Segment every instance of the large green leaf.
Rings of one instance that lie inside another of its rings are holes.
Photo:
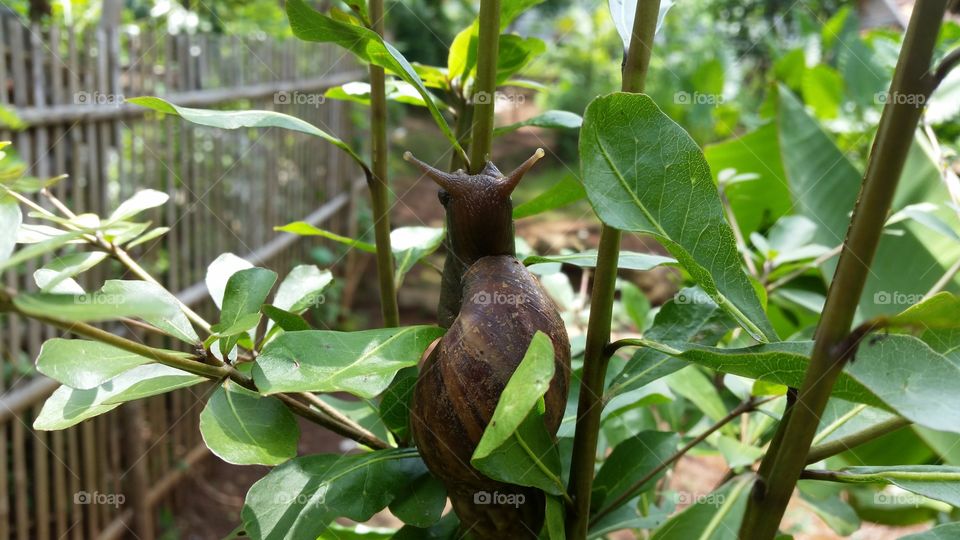
[[[960,432],[960,395],[956,391],[956,381],[960,379],[960,366],[948,360],[915,337],[904,335],[890,335],[874,342],[865,342],[860,345],[856,358],[839,377],[833,388],[832,396],[894,411],[920,425],[944,431]],[[726,349],[679,342],[652,345],[661,352],[723,372],[793,387],[801,386],[808,364],[813,342],[784,342],[737,349]],[[909,364],[903,363],[905,358],[911,359]]]
[[[942,501],[956,507],[960,507],[960,467],[941,465],[898,465],[886,467],[849,467],[831,474],[831,480],[852,483],[887,483],[895,485],[903,489],[923,496]]]
[[[674,432],[643,431],[617,445],[605,460],[594,480],[591,504],[595,510],[601,509],[625,493],[636,482],[641,480],[676,452],[679,438]],[[638,495],[652,487],[667,472],[664,470],[650,478],[634,495]]]
[[[708,495],[695,498],[695,503],[672,517],[653,534],[650,540],[687,540],[695,538],[701,540],[735,540],[744,514],[753,479],[752,475],[743,475],[732,480],[721,488]]]
[[[387,69],[415,88],[421,95],[434,120],[452,146],[460,153],[464,153],[455,135],[434,102],[434,98],[427,89],[411,64],[405,59],[403,55],[376,33],[361,26],[333,19],[315,10],[302,0],[289,0],[286,4],[286,10],[294,35],[302,40],[329,43],[334,43],[350,51],[362,60]]]
[[[417,527],[425,528],[433,525],[439,521],[445,506],[447,496],[446,489],[442,483],[428,471],[424,470],[422,474],[408,482],[406,486],[400,489],[395,500],[389,506],[391,513],[407,524]]]
[[[228,111],[180,107],[157,97],[146,96],[127,99],[128,102],[167,114],[173,114],[195,124],[223,129],[260,128],[275,127],[300,132],[318,137],[332,144],[346,153],[366,171],[369,170],[364,160],[342,140],[329,134],[306,121],[292,116],[272,111],[255,110],[245,111]]]
[[[662,112],[647,95],[615,93],[594,100],[587,108],[580,138],[582,173],[588,197],[599,217],[607,224],[619,229],[650,234],[666,248],[690,274],[693,280],[758,341],[769,341],[777,339],[754,289],[744,272],[731,228],[725,220],[720,199],[701,150],[685,131]]]
[[[73,389],[66,386],[59,387],[46,401],[33,426],[36,430],[58,430],[67,428],[88,419],[112,410],[124,402],[152,396],[197,384],[207,379],[159,364],[147,364],[133,368],[94,388],[88,389]]]
[[[317,538],[334,519],[342,517],[359,522],[364,522],[392,502],[415,479],[424,474],[425,468],[416,451],[409,449],[393,449],[354,455],[321,454],[295,458],[274,469],[249,489],[241,515],[248,536],[263,540]]]
[[[137,317],[182,340],[193,343],[197,341],[198,337],[173,296],[160,285],[144,281],[108,280],[98,292],[81,295],[44,293],[24,294],[17,295],[14,300],[18,308],[27,314],[45,317],[49,316],[68,321],[99,321],[114,320],[124,317]]]
[[[382,392],[400,368],[416,365],[427,346],[435,339],[443,334],[443,329],[431,326],[412,326],[408,327],[349,332],[313,331],[286,332],[269,343],[260,354],[253,370],[253,375],[259,389],[266,394],[289,391],[348,392],[360,397],[371,398]]]
[[[534,336],[523,359],[503,390],[493,415],[471,459],[471,464],[486,475],[497,480],[513,484],[536,487],[554,495],[564,494],[564,486],[560,476],[560,456],[543,422],[542,398],[549,386],[554,374],[554,350],[549,337],[538,331]]]
[[[960,297],[947,292],[942,292],[929,297],[887,320],[888,326],[908,326],[923,330],[928,329],[945,329],[960,328]]]
[[[69,387],[77,389],[91,389],[134,367],[151,362],[150,358],[131,353],[104,343],[87,340],[54,338],[44,342],[36,362],[38,371]],[[171,351],[164,351],[170,354],[180,354],[188,358],[190,354]]]
[[[296,456],[300,429],[292,412],[276,398],[261,396],[226,380],[214,391],[200,415],[200,431],[208,448],[226,462],[241,465],[277,465]]]

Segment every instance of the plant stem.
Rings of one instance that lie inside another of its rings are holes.
[[[740,229],[730,202],[727,196],[723,185],[721,184],[718,189],[721,201],[725,214],[733,232],[736,244],[739,251],[750,274],[755,277],[760,278],[756,265],[753,260],[752,254]]]
[[[603,224],[601,230],[588,325],[583,372],[578,400],[578,408],[568,491],[574,500],[574,505],[567,511],[566,536],[571,540],[585,540],[589,524],[592,485],[594,476],[606,372],[610,356],[605,353],[610,337],[613,305],[621,239],[621,231]],[[622,91],[627,92],[643,92],[645,84],[659,11],[660,0],[639,0],[637,4],[629,49],[622,70]]]
[[[797,399],[782,429],[782,438],[776,452],[766,455],[761,469],[770,473],[759,478],[753,489],[740,531],[740,537],[761,540],[774,539],[786,507],[806,462],[808,451],[833,386],[843,367],[845,355],[837,353],[836,347],[847,338],[882,231],[923,107],[932,87],[930,68],[934,46],[946,5],[946,0],[918,0],[914,9],[890,90],[893,99],[888,100],[883,112],[863,183],[818,329],[813,354]]]
[[[910,420],[900,417],[896,417],[863,430],[827,443],[811,447],[806,458],[806,464],[811,464],[841,453],[912,424]]]
[[[931,288],[924,296],[924,299],[928,298],[940,292],[949,285],[960,271],[960,260],[956,261],[944,274]]]
[[[704,441],[712,434],[744,413],[751,412],[761,405],[779,397],[774,395],[761,401],[747,400],[743,402],[715,423],[702,433],[695,437],[670,457],[659,464],[640,479],[635,482],[619,497],[594,514],[590,520],[591,525],[615,510],[628,501],[651,480],[678,460],[696,446]]]
[[[492,148],[494,122],[497,66],[499,45],[501,0],[482,0],[480,4],[479,19],[479,33],[477,57],[477,73],[472,105],[474,122],[471,133],[469,173],[476,174],[484,167]]]
[[[370,91],[371,155],[371,173],[368,179],[370,191],[375,233],[377,269],[382,317],[385,327],[399,327],[399,317],[390,234],[388,162],[387,123],[387,110],[384,69],[371,63],[369,67]],[[384,35],[384,7],[383,0],[369,0],[368,9],[373,31],[382,36]]]

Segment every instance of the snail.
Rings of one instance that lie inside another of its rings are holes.
[[[479,174],[470,175],[461,170],[451,173],[440,171],[406,153],[403,158],[413,163],[440,186],[439,198],[446,211],[448,256],[444,268],[438,319],[448,330],[422,362],[413,397],[411,429],[427,468],[446,485],[453,508],[460,519],[462,530],[475,538],[535,538],[543,522],[544,494],[537,489],[505,484],[488,478],[469,464],[472,455],[494,412],[503,389],[521,361],[536,331],[542,331],[551,339],[555,353],[555,375],[545,395],[544,423],[552,436],[557,432],[566,404],[570,370],[570,342],[556,307],[526,267],[516,259],[511,194],[522,177],[544,154],[542,148],[506,177],[489,160]]]

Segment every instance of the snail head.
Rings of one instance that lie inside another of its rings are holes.
[[[460,259],[469,264],[481,257],[489,255],[515,255],[514,244],[511,195],[526,172],[545,155],[543,149],[537,149],[535,153],[512,172],[505,176],[490,160],[477,174],[469,174],[462,170],[451,172],[442,171],[416,158],[409,152],[404,153],[404,159],[418,167],[424,174],[440,186],[439,198],[447,213],[448,234],[452,247]]]

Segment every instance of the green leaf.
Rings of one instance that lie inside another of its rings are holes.
[[[173,296],[160,285],[143,281],[107,280],[99,292],[81,295],[44,293],[24,294],[17,295],[14,300],[15,305],[26,314],[46,317],[51,316],[62,320],[84,322],[115,320],[124,317],[137,317],[182,340],[192,343],[200,341],[195,332]]]
[[[124,402],[157,395],[203,382],[205,378],[159,364],[146,364],[131,369],[92,389],[73,389],[66,386],[59,387],[46,401],[40,413],[34,421],[33,428],[39,430],[61,430],[114,409]]]
[[[498,136],[515,131],[523,127],[534,127],[556,129],[566,129],[570,130],[579,129],[582,124],[583,119],[578,115],[571,112],[560,110],[549,110],[540,114],[522,121],[516,122],[508,125],[495,128],[494,132],[494,136]]]
[[[626,492],[636,482],[641,480],[675,453],[680,439],[674,432],[643,431],[617,445],[605,460],[594,480],[591,502],[594,511],[604,508]],[[643,484],[642,488],[633,494],[638,495],[651,488],[666,472],[666,468]]]
[[[16,200],[11,198],[4,198],[0,203],[0,240],[0,262],[5,261],[9,258],[15,247],[17,240],[17,234],[22,222],[22,213]]]
[[[416,263],[435,251],[443,242],[445,232],[443,228],[437,228],[412,226],[397,228],[391,232],[391,248],[395,262],[395,281],[398,288],[401,284],[404,276]]]
[[[560,477],[560,457],[555,445],[543,422],[542,414],[542,398],[549,386],[555,371],[553,346],[548,336],[539,331],[533,337],[525,355],[505,386],[493,415],[471,459],[471,464],[486,475],[494,479],[513,484],[540,488],[553,495],[564,494],[564,486]]]
[[[424,97],[418,92],[414,86],[404,81],[391,80],[385,82],[386,99],[400,103],[422,107],[427,107]],[[324,97],[340,100],[350,101],[370,106],[370,84],[365,82],[351,82],[343,85],[330,88],[324,93]],[[430,94],[430,96],[438,107],[444,105],[439,99]]]
[[[335,20],[315,10],[302,0],[289,0],[286,4],[286,11],[290,21],[291,28],[295,36],[306,41],[335,43],[348,50],[362,60],[387,69],[415,88],[421,95],[435,122],[453,147],[461,154],[465,154],[456,137],[434,102],[433,97],[427,89],[411,64],[391,45],[387,43],[376,33],[366,28]]]
[[[280,227],[275,227],[275,230],[295,234],[302,236],[320,236],[348,246],[352,248],[354,247],[363,251],[371,253],[376,253],[376,246],[373,244],[348,238],[316,227],[305,222],[293,222]]]
[[[277,337],[264,347],[253,370],[253,375],[259,389],[266,394],[281,392],[302,391],[329,392],[345,391],[364,398],[372,398],[384,390],[399,369],[417,364],[423,352],[432,341],[443,334],[443,329],[431,326],[412,326],[408,327],[349,332],[312,331],[287,332]]]
[[[273,300],[274,307],[297,314],[304,312],[311,306],[323,303],[323,292],[333,281],[332,273],[328,270],[320,270],[316,265],[298,265],[292,269],[280,284]]]
[[[535,58],[546,51],[546,44],[538,38],[532,37],[525,38],[514,34],[500,34],[497,61],[497,72],[496,81],[499,86],[521,70]]]
[[[64,281],[88,270],[108,257],[107,252],[85,252],[75,253],[58,257],[33,273],[42,292],[52,292]],[[44,282],[40,286],[40,280]],[[43,277],[38,278],[38,274]]]
[[[91,389],[134,367],[151,362],[151,359],[103,343],[78,339],[68,339],[54,338],[43,343],[36,362],[38,371],[67,386],[78,389]]]
[[[614,93],[594,100],[587,108],[580,138],[582,173],[588,197],[599,217],[607,224],[619,229],[649,234],[664,246],[690,274],[694,281],[756,339],[763,342],[777,339],[754,289],[743,271],[732,231],[725,219],[719,196],[702,153],[697,145],[683,129],[661,112],[649,97],[641,94]]]
[[[275,468],[249,489],[241,515],[247,534],[253,538],[265,540],[314,538],[323,533],[334,519],[342,517],[363,523],[395,500],[400,492],[412,481],[424,473],[425,468],[416,451],[408,449],[393,449],[354,455],[322,454],[295,458]]]
[[[674,393],[683,397],[692,403],[709,418],[715,421],[719,421],[727,415],[728,411],[715,385],[703,372],[694,368],[688,367],[672,374],[665,380],[667,384]]]
[[[157,227],[138,237],[125,246],[127,250],[132,249],[135,247],[143,244],[160,237],[169,232],[170,228],[168,227]]]
[[[262,313],[278,326],[285,331],[291,331],[308,330],[313,329],[300,315],[283,310],[268,304],[264,304],[261,308]]]
[[[107,223],[112,223],[128,219],[143,211],[163,205],[168,201],[169,197],[167,193],[149,189],[145,189],[137,192],[131,197],[120,204],[116,210],[108,218]]]
[[[545,529],[547,540],[565,540],[565,507],[564,502],[560,497],[547,496],[545,504]]]
[[[894,411],[922,426],[945,431],[960,432],[960,396],[955,390],[955,381],[960,380],[960,367],[934,351],[917,338],[905,335],[890,335],[878,341],[861,343],[855,360],[840,375],[833,389],[832,396]],[[806,342],[784,342],[738,349],[724,349],[679,342],[654,346],[661,352],[720,371],[754,379],[760,379],[792,387],[801,387],[814,343]],[[903,358],[910,358],[910,364],[904,364]]]
[[[826,65],[821,64],[805,70],[802,77],[802,88],[804,100],[813,110],[817,117],[823,119],[833,119],[838,116],[843,98],[843,79],[837,71]]]
[[[662,265],[676,265],[677,261],[672,258],[659,255],[626,251],[619,253],[618,268],[625,269],[646,271]],[[546,263],[564,263],[586,268],[595,268],[597,264],[597,250],[591,250],[586,252],[561,255],[539,256],[529,256],[522,261],[527,266]]]
[[[886,483],[895,485],[905,490],[933,499],[941,501],[956,507],[960,507],[960,467],[940,465],[898,465],[886,467],[848,467],[830,474],[831,480],[848,483]]]
[[[200,415],[200,431],[207,446],[211,451],[226,462],[239,465],[277,465],[296,456],[300,429],[292,412],[276,398],[262,397],[227,380],[214,391]]]
[[[383,394],[378,409],[379,415],[383,422],[392,433],[401,440],[409,440],[410,426],[409,421],[412,398],[419,370],[415,367],[408,367],[400,370]]]
[[[223,253],[214,260],[208,267],[205,277],[205,284],[211,297],[218,309],[222,309],[223,301],[228,282],[231,276],[238,271],[253,268],[251,263],[231,253]]]
[[[10,256],[4,260],[0,260],[0,271],[10,268],[28,260],[40,257],[78,239],[82,236],[83,232],[64,232],[51,228],[40,228],[36,226],[29,228],[24,224],[17,233],[17,242],[22,243],[30,243],[28,247],[16,251]],[[58,231],[56,235],[51,237],[43,234]],[[25,231],[29,238],[23,238]],[[24,240],[33,240],[30,242]]]
[[[854,508],[840,497],[837,486],[821,482],[800,481],[797,486],[801,499],[837,534],[844,537],[852,535],[860,528],[861,522]]]
[[[256,326],[259,321],[260,308],[275,283],[277,276],[275,272],[261,268],[251,268],[239,271],[231,275],[227,282],[223,300],[220,322],[212,327],[213,331],[223,336],[231,336],[245,332]]]
[[[750,474],[733,479],[721,488],[708,495],[697,498],[697,502],[672,517],[653,534],[650,540],[687,540],[693,538],[701,540],[735,540],[744,514],[753,479]]]
[[[367,172],[369,170],[363,159],[342,140],[329,134],[304,120],[274,111],[226,111],[180,107],[157,97],[146,96],[127,99],[128,102],[167,114],[173,114],[195,124],[223,129],[260,128],[277,127],[316,136],[332,144],[346,153]]]
[[[941,292],[925,299],[887,320],[888,326],[897,327],[907,326],[921,329],[947,329],[960,328],[960,297],[947,292]]]
[[[515,207],[513,211],[513,219],[519,219],[539,214],[546,211],[564,207],[585,197],[586,193],[579,179],[572,175],[566,175],[549,188],[530,200]]]
[[[447,495],[445,486],[428,471],[424,471],[421,475],[413,479],[398,491],[397,496],[389,506],[391,513],[405,523],[417,527],[424,528],[432,526],[439,521],[445,506]]]
[[[648,339],[659,341],[689,341],[715,343],[729,328],[732,322],[716,305],[710,298],[697,288],[682,289],[670,302],[662,306],[655,319],[653,326],[644,334]],[[644,386],[658,379],[685,367],[685,362],[650,348],[643,347],[636,351],[620,372],[610,383],[607,392],[612,397]]]

